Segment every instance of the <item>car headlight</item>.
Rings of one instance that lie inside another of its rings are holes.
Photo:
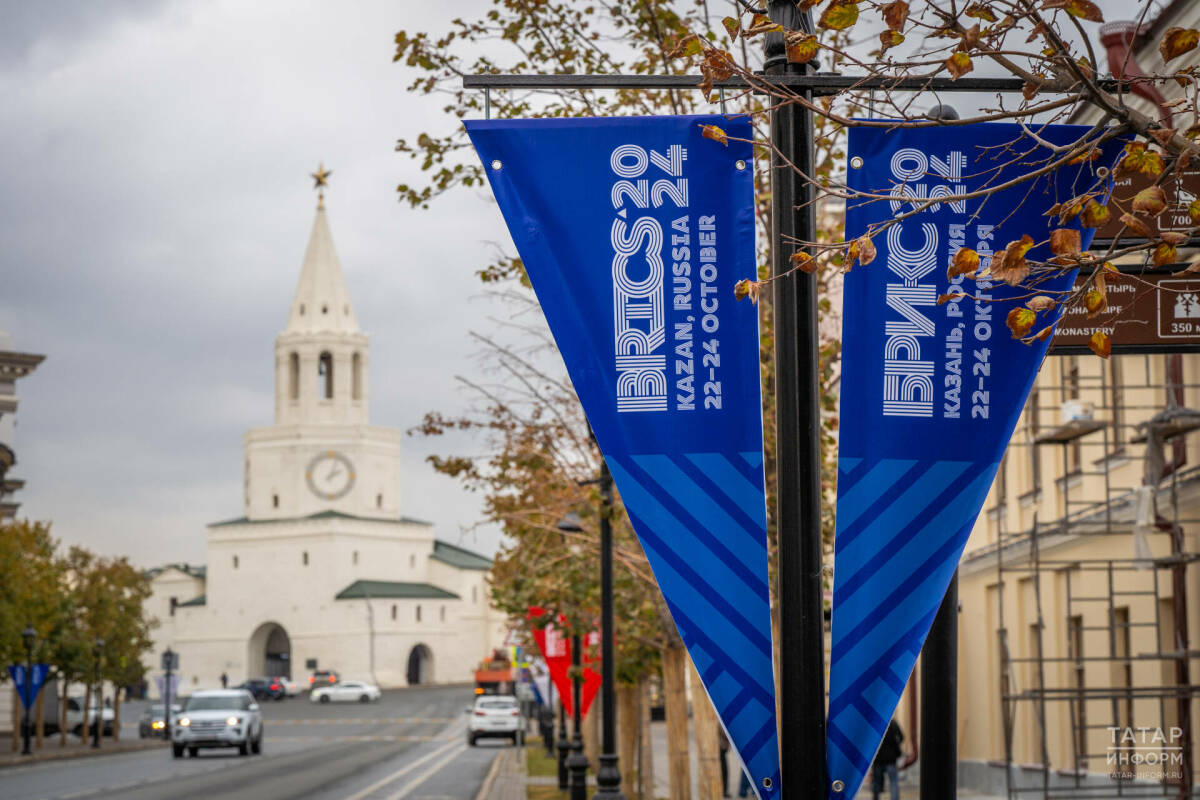
[[[186,717],[182,717],[178,722],[179,727],[186,727],[190,726],[190,719]]]
[[[231,726],[238,725],[241,721],[240,717],[235,716],[231,716],[226,719],[226,723]]]
[[[165,725],[163,721],[155,721],[151,723],[151,728],[156,730],[163,729]]]

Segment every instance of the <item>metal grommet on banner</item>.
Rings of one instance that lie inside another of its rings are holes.
[[[502,167],[502,162],[498,159],[492,160],[490,165],[493,170],[500,170]]]
[[[863,159],[859,156],[855,156],[850,159],[850,166],[855,169],[858,169],[862,167],[864,163]]]
[[[1096,169],[1097,178],[1104,179],[1108,177],[1110,170],[1106,167],[1102,166]]]
[[[745,170],[747,165],[745,160],[739,159],[735,162],[735,168],[740,171]]]
[[[845,788],[845,784],[840,780],[834,780],[831,787],[834,792],[838,793],[843,792]]]
[[[766,790],[770,790],[773,785],[773,780],[769,777],[764,777],[761,782],[762,787]]]

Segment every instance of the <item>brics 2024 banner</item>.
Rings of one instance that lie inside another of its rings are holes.
[[[674,620],[730,738],[764,798],[778,796],[779,775],[768,590],[757,308],[734,300],[735,282],[755,276],[751,124],[715,116],[671,117],[469,121],[466,126],[576,390]],[[731,138],[727,145],[703,138],[702,125],[722,126]]]
[[[878,253],[870,266],[854,268],[845,278],[838,487],[827,762],[832,799],[853,797],[872,761],[959,560],[1047,348],[1047,339],[1028,345],[1011,337],[1005,315],[1035,293],[1053,295],[1072,286],[1075,273],[1037,276],[1016,287],[985,277],[992,255],[1026,234],[1039,244],[1027,253],[1029,261],[1050,259],[1048,241],[1051,228],[1080,226],[1078,220],[1062,226],[1046,210],[1095,188],[1100,168],[1111,168],[1122,142],[1098,144],[1098,159],[1069,159],[1069,152],[1054,153],[1012,123],[909,129],[885,125],[850,130],[848,186],[876,198],[847,201],[846,238],[872,234]],[[1036,129],[1041,141],[1061,146],[1076,143],[1090,131],[1086,126],[1049,125]],[[979,280],[947,275],[947,268],[960,247],[980,253]],[[1042,312],[1034,332],[1051,323],[1056,312]],[[1080,237],[1085,250],[1094,231],[1087,228]],[[1055,164],[1033,180],[1018,181]],[[962,198],[987,188],[988,196]],[[940,295],[956,296],[939,304]]]

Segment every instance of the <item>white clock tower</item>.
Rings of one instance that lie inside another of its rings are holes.
[[[402,515],[399,496],[400,430],[368,424],[368,339],[359,327],[329,231],[322,190],[286,326],[276,339],[274,424],[250,430],[244,437],[243,516],[208,525],[206,565],[172,564],[155,571],[149,608],[159,621],[150,658],[169,647],[180,654],[183,691],[213,686],[222,674],[235,683],[249,677],[286,675],[303,681],[313,669],[332,669],[344,677],[377,681],[384,687],[470,679],[473,665],[505,637],[504,616],[490,608],[486,578],[491,560],[436,537],[433,524]],[[329,174],[322,167],[313,176],[321,191]]]

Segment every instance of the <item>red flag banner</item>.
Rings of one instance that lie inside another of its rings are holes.
[[[536,643],[545,661],[551,678],[568,715],[573,714],[573,694],[569,672],[572,662],[571,635],[564,628],[551,623],[533,630]],[[602,676],[591,667],[597,661],[589,655],[589,651],[600,643],[600,634],[594,631],[582,637],[584,649],[581,660],[583,665],[583,683],[581,689],[581,716],[586,715],[602,684]],[[547,612],[539,607],[530,607],[528,616],[531,620],[542,616]],[[560,615],[559,622],[564,623],[565,619]]]

